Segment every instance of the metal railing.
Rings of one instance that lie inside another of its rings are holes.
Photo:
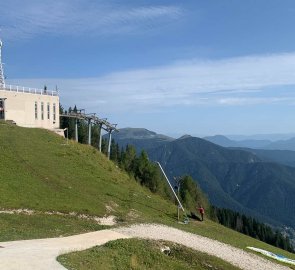
[[[33,88],[20,86],[8,85],[0,85],[0,91],[3,90],[14,92],[27,93],[43,95],[52,96],[57,96],[59,95],[58,91],[53,90],[49,90]]]

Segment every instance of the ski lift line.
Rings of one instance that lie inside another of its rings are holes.
[[[70,113],[62,114],[59,115],[62,117],[74,118],[77,119],[82,120],[93,121],[95,125],[96,124],[99,124],[104,130],[108,132],[112,132],[114,131],[118,132],[117,127],[116,129],[117,124],[112,124],[107,121],[106,122],[106,118],[102,119],[98,118],[95,114],[87,114],[79,112],[80,113],[71,112]],[[77,110],[80,111],[82,110]],[[106,127],[103,127],[104,126]]]
[[[161,170],[163,174],[171,189],[174,195],[177,200],[180,207],[185,214],[185,211],[179,199],[172,186],[162,167],[160,163],[158,162],[156,162],[159,167]]]

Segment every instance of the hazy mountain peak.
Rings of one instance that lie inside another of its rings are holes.
[[[126,128],[119,129],[120,137],[133,138],[142,139],[155,137],[158,134],[154,132],[144,128],[128,128],[130,127]]]
[[[144,128],[131,128],[127,127],[129,128],[125,128],[119,129],[119,133],[113,133],[113,139],[114,139],[116,143],[118,143],[120,147],[125,147],[127,144],[135,146],[138,152],[139,152],[143,149],[147,149],[153,147],[154,147],[162,143],[166,143],[175,140],[175,139],[165,135],[159,134],[157,134],[157,133]]]
[[[223,135],[215,135],[213,136],[209,136],[202,138],[204,139],[218,145],[225,147],[233,147],[237,146],[237,143],[235,141],[231,140],[225,136]]]
[[[186,134],[178,138],[178,140],[189,138],[192,138],[192,136],[188,134]]]

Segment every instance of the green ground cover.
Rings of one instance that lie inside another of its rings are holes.
[[[65,139],[46,130],[21,128],[12,125],[0,124],[0,150],[2,157],[0,164],[0,192],[1,196],[0,209],[31,209],[41,211],[57,211],[65,213],[74,212],[98,216],[114,214],[122,221],[136,217],[140,220],[145,220],[149,218],[156,220],[165,216],[172,217],[174,213],[171,203],[143,188],[93,147],[83,145],[70,141],[69,145],[65,145]]]
[[[221,241],[243,249],[249,246],[261,248],[295,259],[295,255],[289,253],[233,231],[207,219],[203,222],[192,222],[188,225],[181,225],[176,222],[176,208],[174,204],[151,192],[137,183],[113,163],[107,160],[105,156],[92,147],[75,143],[71,141],[66,146],[66,141],[61,137],[45,130],[22,128],[0,122],[0,150],[1,154],[0,171],[0,209],[29,209],[36,210],[38,214],[30,215],[16,214],[12,215],[0,214],[0,241],[53,237],[75,234],[101,229],[102,227],[89,220],[82,220],[76,217],[65,216],[45,215],[45,211],[58,211],[64,213],[74,212],[94,216],[115,215],[120,226],[136,223],[161,223]]]
[[[65,236],[99,230],[107,228],[103,226],[97,224],[97,222],[89,220],[82,220],[76,217],[66,217],[54,215],[45,215],[39,214],[35,215],[13,214],[0,214],[0,241],[5,241],[20,240],[49,237],[58,237]]]
[[[102,246],[98,246],[88,250],[80,252],[76,252],[61,256],[57,260],[69,269],[82,270],[102,269],[109,270],[116,270],[114,269],[127,270],[134,269],[143,270],[151,269],[158,270],[162,269],[181,270],[189,270],[193,269],[198,270],[235,270],[240,269],[222,260],[206,254],[195,251],[177,244],[165,242],[159,242],[147,240],[128,239],[126,240],[119,240],[110,242]],[[160,247],[169,246],[171,251],[169,255],[165,254],[160,251]]]

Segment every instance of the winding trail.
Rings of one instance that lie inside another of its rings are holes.
[[[139,225],[134,225],[130,227],[123,227],[110,230],[105,230],[67,237],[31,240],[14,241],[10,242],[0,242],[0,270],[31,270],[35,269],[42,270],[62,270],[66,269],[55,260],[57,256],[73,251],[83,250],[98,245],[102,245],[109,241],[134,237],[141,238],[172,241],[186,246],[196,250],[201,251],[220,258],[246,270],[290,270],[290,268],[276,264],[251,253],[246,252],[215,240],[200,236],[162,225],[148,224],[143,224]]]

